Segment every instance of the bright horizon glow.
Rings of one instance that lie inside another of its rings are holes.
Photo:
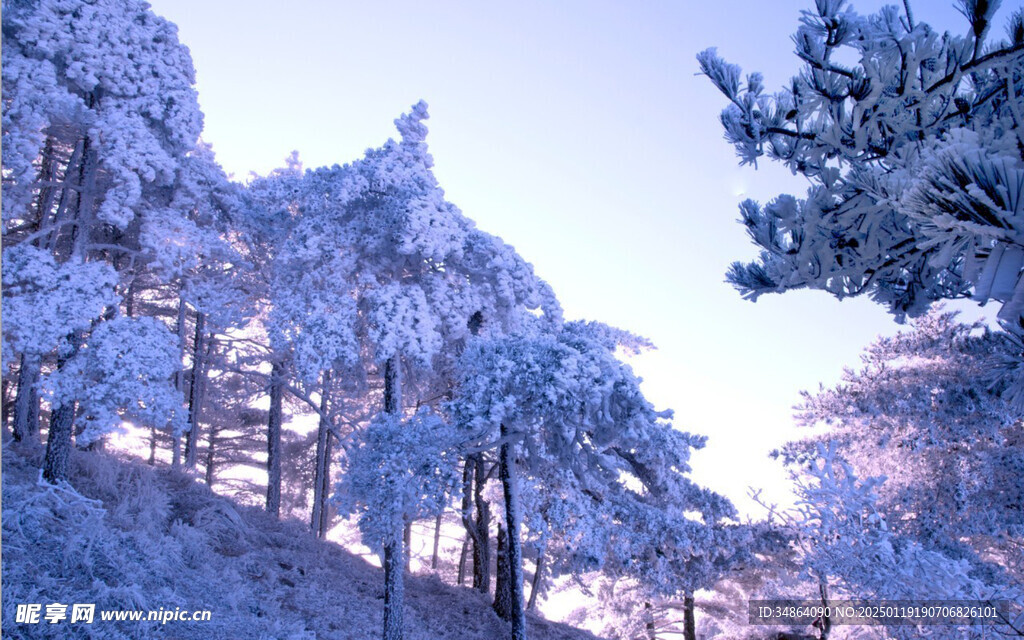
[[[785,191],[802,196],[806,184],[765,160],[758,169],[740,166],[717,121],[725,100],[706,78],[697,76],[696,53],[712,45],[747,72],[762,71],[768,91],[778,89],[799,67],[789,39],[809,2],[762,3],[728,0],[691,6],[670,2],[618,3],[575,0],[505,4],[459,2],[425,3],[246,2],[154,0],[154,12],[178,24],[180,40],[191,49],[198,76],[199,99],[207,118],[204,139],[212,144],[222,165],[238,179],[275,168],[296,148],[307,168],[350,162],[397,134],[391,122],[422,97],[430,104],[429,138],[436,174],[448,197],[482,228],[512,244],[554,288],[569,317],[599,320],[650,338],[660,349],[631,360],[657,408],[673,408],[677,427],[710,436],[706,449],[693,455],[694,477],[702,484],[729,496],[741,511],[759,517],[764,513],[746,498],[747,486],[762,487],[768,500],[788,501],[785,472],[766,454],[799,434],[790,419],[800,391],[837,382],[844,366],[858,367],[858,355],[878,334],[891,335],[901,329],[883,309],[864,298],[838,302],[823,292],[793,292],[748,303],[723,281],[730,261],[751,259],[757,252],[736,220],[738,202],[747,197],[765,201]],[[916,20],[961,33],[967,26],[948,1],[912,2]],[[852,2],[861,13],[876,12],[882,1]],[[981,315],[971,303],[949,306],[968,309],[965,320]],[[994,22],[1001,29],[1008,11],[1005,7]]]

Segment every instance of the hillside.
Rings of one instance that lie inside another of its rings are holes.
[[[56,487],[39,482],[39,451],[8,445],[3,450],[3,590],[3,638],[217,638],[357,640],[379,638],[383,607],[383,572],[332,543],[315,541],[300,522],[272,520],[259,509],[241,506],[213,492],[189,476],[100,453],[75,453],[69,486]],[[488,599],[470,589],[450,586],[431,576],[406,578],[406,637],[412,640],[493,640],[507,635],[505,624],[492,613]],[[100,621],[102,610],[172,610],[211,610],[210,621]],[[44,619],[47,604],[96,603],[96,619],[90,624],[67,619],[51,624]],[[530,637],[542,640],[595,640],[591,634],[530,616]],[[16,624],[17,604],[42,603],[40,623]]]

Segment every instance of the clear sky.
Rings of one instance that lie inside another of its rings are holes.
[[[705,77],[696,76],[695,54],[710,45],[746,71],[763,71],[769,91],[782,85],[799,67],[789,39],[808,0],[627,1],[403,2],[224,0],[153,0],[154,11],[179,25],[179,37],[192,51],[206,126],[204,136],[226,169],[240,179],[280,166],[293,148],[307,167],[346,163],[397,134],[391,121],[421,98],[430,103],[429,137],[436,173],[449,198],[484,229],[508,241],[552,284],[570,317],[600,320],[651,338],[660,349],[633,360],[658,408],[674,408],[678,427],[710,436],[708,446],[693,459],[697,479],[756,515],[745,497],[747,486],[764,486],[769,496],[785,496],[784,474],[766,453],[794,435],[790,418],[800,390],[834,383],[873,338],[899,329],[881,307],[861,299],[838,302],[822,292],[794,292],[747,303],[723,279],[728,264],[757,254],[738,223],[737,203],[748,196],[764,201],[784,191],[802,194],[806,186],[777,166],[740,167],[717,122],[725,100]],[[911,3],[917,20],[961,33],[966,23],[947,0]],[[860,13],[874,12],[884,3],[875,0],[852,3]],[[995,24],[1000,31],[1009,11],[1004,6]]]

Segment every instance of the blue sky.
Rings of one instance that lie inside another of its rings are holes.
[[[179,37],[192,51],[206,123],[204,138],[212,143],[221,163],[238,178],[279,167],[294,148],[308,167],[345,163],[396,134],[391,121],[422,97],[430,104],[429,142],[446,195],[482,228],[509,241],[556,290],[569,318],[597,319],[649,337],[660,349],[633,361],[652,401],[675,410],[677,426],[711,437],[706,450],[694,456],[696,478],[756,514],[744,497],[751,484],[782,500],[786,494],[784,474],[766,453],[795,434],[790,418],[800,390],[833,383],[875,336],[899,330],[882,308],[860,299],[840,303],[820,292],[796,292],[747,303],[723,279],[728,263],[756,255],[737,219],[737,204],[747,196],[764,201],[782,192],[803,193],[805,185],[777,166],[740,167],[716,120],[724,101],[707,79],[696,75],[695,53],[711,45],[746,71],[761,71],[773,91],[798,69],[790,38],[808,1],[614,2],[566,0],[555,2],[309,2],[156,0],[153,10],[179,25]],[[915,19],[962,33],[965,22],[948,2],[914,2]],[[859,13],[875,11],[883,2],[853,2]],[[1000,30],[1008,10],[1004,7],[995,23]]]

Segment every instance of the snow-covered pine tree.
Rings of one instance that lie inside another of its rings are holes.
[[[273,285],[271,289],[270,335],[276,351],[289,354],[301,379],[311,384],[330,370],[338,387],[371,388],[364,380],[375,376],[383,387],[382,409],[399,420],[410,406],[428,400],[417,390],[445,386],[438,381],[450,367],[463,341],[483,323],[493,332],[511,329],[522,319],[524,309],[541,309],[545,318],[560,318],[560,310],[548,286],[534,275],[531,266],[500,240],[481,231],[446,199],[432,171],[433,162],[426,145],[427,104],[421,102],[394,122],[401,136],[348,165],[313,170],[290,179],[280,195],[289,205],[280,245],[273,258]],[[389,603],[386,636],[399,638],[401,599]],[[391,535],[382,547],[386,559],[403,557],[402,536]],[[387,580],[401,580],[401,571],[388,571]],[[389,582],[385,590],[400,597],[400,591]]]
[[[385,584],[384,591],[384,640],[397,640],[403,637],[404,563],[403,530],[407,522],[437,514],[445,507],[445,497],[457,483],[457,433],[428,408],[422,408],[407,419],[390,410],[379,413],[346,451],[344,471],[337,486],[340,513],[357,516],[364,543],[384,557]]]
[[[740,205],[741,218],[761,255],[754,263],[733,263],[727,278],[747,297],[805,287],[821,289],[841,298],[865,293],[886,306],[898,317],[922,315],[935,300],[969,297],[981,302],[991,299],[1002,303],[998,319],[1019,341],[1024,332],[1024,196],[1024,11],[1018,10],[1010,18],[1006,37],[987,39],[1000,2],[958,1],[969,27],[965,36],[942,34],[891,5],[874,15],[862,16],[845,7],[845,0],[818,0],[814,10],[804,11],[794,41],[803,68],[782,91],[768,95],[758,72],[741,79],[741,70],[709,49],[698,55],[701,70],[731,102],[720,117],[727,136],[743,163],[753,163],[764,155],[810,180],[805,199],[783,194],[763,207],[750,199]],[[1019,344],[1018,359],[1006,374],[1016,383],[1009,391],[1024,407],[1024,348]]]
[[[569,514],[563,514],[529,490],[527,504],[542,511],[533,515],[535,545],[552,537],[548,527],[567,517],[581,521],[579,527],[564,532],[563,547],[573,554],[553,564],[573,573],[602,568],[640,576],[655,589],[682,588],[667,558],[679,562],[711,549],[714,528],[735,512],[727,500],[695,485],[686,476],[690,449],[702,446],[705,439],[674,430],[666,420],[669,414],[656,412],[639,390],[639,379],[614,355],[618,348],[635,349],[647,344],[633,335],[596,323],[575,322],[555,327],[526,325],[525,331],[510,335],[486,336],[470,342],[460,361],[460,379],[450,408],[470,447],[500,449],[501,481],[503,488],[511,607],[507,613],[515,639],[525,638],[521,537],[521,476],[530,484],[551,481]]]
[[[187,216],[168,213],[188,155],[195,149],[202,122],[194,88],[194,73],[187,49],[178,43],[175,27],[152,13],[146,3],[96,0],[75,3],[45,0],[37,2],[3,2],[3,227],[5,252],[37,250],[52,256],[60,270],[70,271],[91,263],[107,263],[117,271],[116,285],[131,307],[136,276],[174,251],[187,237],[179,225],[163,225],[163,232],[153,233],[161,217],[173,219]],[[70,331],[43,351],[11,353],[20,358],[21,391],[29,395],[15,403],[24,408],[16,421],[21,432],[35,429],[24,421],[36,415],[35,384],[41,359],[56,360],[58,368],[68,364],[88,341],[90,329],[119,315],[116,297],[100,315],[64,317]],[[71,441],[76,398],[55,398],[47,445],[46,476],[54,480],[63,477]],[[12,299],[17,293],[6,286],[7,279],[22,281],[22,275],[5,271],[5,297]],[[5,336],[30,329],[4,323]],[[51,316],[58,309],[38,307],[37,317]],[[80,308],[92,308],[85,288]],[[37,293],[45,288],[38,282],[28,289]],[[63,381],[62,389],[81,388]],[[160,333],[148,332],[148,338],[155,340]]]
[[[912,330],[878,340],[865,350],[862,369],[846,371],[839,386],[806,394],[797,421],[806,426],[830,425],[829,432],[787,445],[782,452],[783,460],[811,473],[800,485],[807,498],[814,498],[814,513],[805,517],[817,527],[845,526],[845,512],[827,512],[832,493],[885,521],[884,540],[899,552],[933,554],[940,566],[963,566],[983,595],[1024,599],[1024,575],[1016,567],[1024,537],[1024,497],[1019,479],[1024,471],[1024,422],[1019,411],[986,379],[990,361],[1014,356],[1001,335],[990,332],[981,325],[957,323],[954,313],[935,312],[912,321]],[[822,536],[813,549],[824,557],[842,558],[847,565],[830,567],[826,573],[839,577],[847,590],[872,589],[891,593],[896,584],[907,579],[896,566],[871,564],[873,573],[865,576],[864,557],[841,544],[833,550]],[[849,478],[884,478],[884,482],[865,480],[859,484]],[[942,576],[937,576],[920,583],[930,585]]]

